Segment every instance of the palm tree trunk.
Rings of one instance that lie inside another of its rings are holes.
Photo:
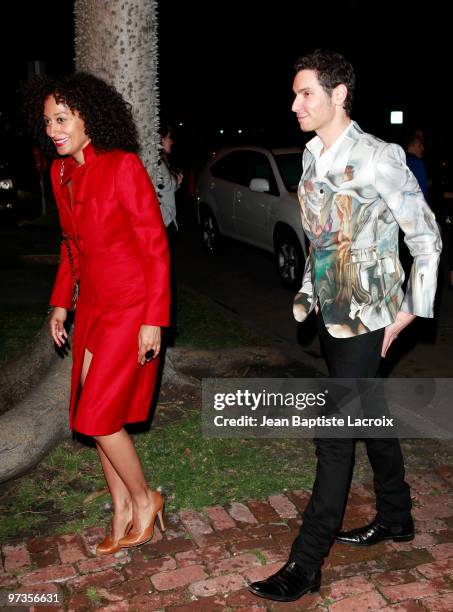
[[[157,31],[157,0],[75,0],[75,61],[77,70],[88,72],[103,79],[116,87],[126,100],[131,104],[138,129],[141,148],[141,157],[151,177],[156,181],[159,152],[158,118],[159,104],[159,95],[157,83],[158,48]]]

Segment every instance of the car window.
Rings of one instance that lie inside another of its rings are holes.
[[[275,155],[275,159],[283,182],[288,192],[296,193],[302,173],[302,154],[298,152],[294,153],[279,154]]]
[[[210,172],[214,177],[242,185],[249,186],[249,169],[254,155],[252,151],[234,151],[223,156],[210,167]]]
[[[269,193],[273,195],[280,196],[273,170],[269,161],[266,156],[260,153],[255,153],[250,169],[249,184],[251,179],[256,178],[260,178],[267,179],[269,183],[270,188]]]

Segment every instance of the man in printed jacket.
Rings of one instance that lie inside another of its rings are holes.
[[[441,242],[435,219],[423,196],[416,179],[406,165],[404,152],[398,145],[390,144],[362,131],[350,117],[355,78],[351,64],[339,54],[318,50],[297,60],[293,86],[295,97],[292,108],[303,132],[316,131],[316,136],[308,142],[303,157],[303,171],[298,190],[303,226],[311,244],[301,288],[294,301],[294,317],[301,322],[315,308],[319,333],[331,378],[375,378],[380,362],[399,333],[417,317],[432,317]],[[414,536],[409,485],[404,481],[404,463],[398,439],[369,438],[365,440],[368,455],[374,474],[377,515],[370,525],[347,532],[340,532],[354,459],[355,443],[351,438],[316,438],[317,471],[311,498],[303,515],[303,524],[293,544],[289,559],[282,569],[265,580],[253,583],[249,589],[258,596],[279,601],[292,601],[319,588],[321,580],[320,568],[334,540],[350,545],[369,546],[385,540],[400,542],[410,541]],[[398,228],[404,232],[404,238],[414,260],[405,295],[401,288],[404,277],[398,254]]]

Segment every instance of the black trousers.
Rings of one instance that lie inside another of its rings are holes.
[[[355,454],[355,439],[316,438],[314,442],[316,447],[317,465],[315,482],[313,488],[311,498],[303,514],[303,523],[298,536],[293,543],[290,558],[307,569],[312,569],[320,567],[330,548],[338,531],[341,527],[350,486]],[[367,438],[365,442],[368,457],[374,473],[374,487],[376,498],[377,519],[387,526],[400,525],[410,519],[411,502],[409,485],[404,481],[404,461],[398,439]],[[384,333],[383,329],[350,338],[334,338],[328,333],[320,314],[317,316],[319,334],[331,377],[338,378],[373,378],[377,376]]]

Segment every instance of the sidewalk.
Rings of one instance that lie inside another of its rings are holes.
[[[77,612],[94,609],[109,611],[138,610],[231,612],[305,610],[326,610],[334,612],[362,612],[366,610],[425,611],[447,611],[453,609],[453,466],[442,466],[433,471],[407,475],[412,488],[417,535],[413,542],[404,544],[384,543],[365,549],[334,545],[324,566],[322,587],[319,594],[311,594],[292,604],[273,603],[253,596],[246,588],[249,582],[265,578],[279,568],[287,558],[290,545],[298,530],[300,513],[306,505],[309,493],[305,491],[294,491],[269,497],[268,501],[249,501],[205,508],[203,514],[190,510],[167,516],[167,531],[164,536],[157,528],[152,542],[134,550],[121,551],[114,556],[94,557],[95,544],[105,535],[101,528],[89,528],[80,534],[38,538],[3,545],[1,550],[3,566],[0,570],[0,588],[13,593],[55,594],[61,605],[18,608],[24,610],[73,610]],[[374,516],[374,500],[371,483],[352,488],[344,526],[351,528],[363,524]]]

